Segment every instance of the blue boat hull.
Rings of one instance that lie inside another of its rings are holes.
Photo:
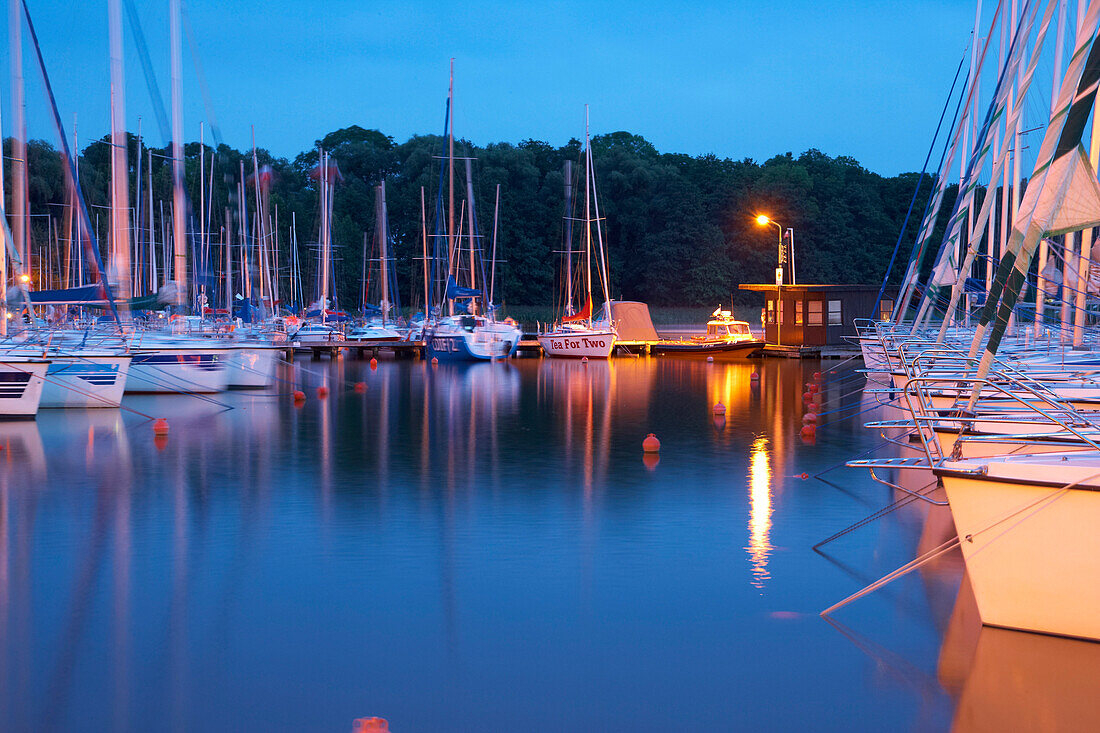
[[[470,351],[464,338],[459,335],[433,335],[426,339],[425,348],[426,358],[430,360],[434,358],[441,362],[488,361],[492,358],[488,355],[481,355]],[[506,357],[512,357],[518,348],[518,338],[512,345]]]

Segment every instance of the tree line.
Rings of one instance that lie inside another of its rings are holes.
[[[613,297],[675,307],[757,302],[757,295],[738,293],[737,284],[774,280],[778,230],[757,225],[753,217],[760,212],[794,230],[798,279],[805,283],[880,283],[919,181],[916,172],[886,177],[867,170],[851,157],[831,157],[813,148],[797,156],[786,153],[762,162],[660,152],[641,136],[618,131],[591,139]],[[375,228],[374,187],[385,177],[390,228],[402,300],[408,305],[422,289],[421,187],[426,191],[428,228],[431,233],[445,142],[440,135],[416,135],[401,144],[379,131],[352,126],[329,133],[316,142],[337,161],[342,177],[334,196],[332,230],[336,290],[342,307],[354,308],[360,291],[364,236]],[[482,232],[490,231],[496,185],[501,184],[496,299],[505,304],[550,306],[559,300],[564,204],[564,161],[577,159],[583,143],[574,139],[559,148],[537,140],[481,146],[456,139],[456,155],[474,158],[474,193]],[[258,164],[274,170],[269,210],[278,209],[279,262],[284,271],[290,261],[291,221],[295,221],[307,298],[314,296],[319,219],[317,183],[309,174],[318,161],[317,147],[288,160],[257,149]],[[57,247],[67,198],[62,158],[51,144],[38,140],[28,143],[28,199],[31,213],[32,263],[40,270],[59,260],[46,256],[47,247]],[[208,181],[213,180],[211,224],[215,237],[222,226],[235,227],[238,177],[252,173],[252,150],[205,146]],[[110,149],[107,137],[84,147],[78,159],[81,187],[105,254],[109,199]],[[159,201],[170,212],[172,177],[168,150],[142,146],[142,198],[147,201],[150,163],[155,216],[159,217]],[[931,185],[925,176],[891,281],[900,279]],[[197,218],[199,195],[199,143],[185,145],[187,190]],[[131,206],[136,205],[137,137],[130,135]],[[464,167],[456,168],[456,196],[464,196]],[[5,188],[10,210],[11,185]],[[950,210],[951,192],[942,217]]]

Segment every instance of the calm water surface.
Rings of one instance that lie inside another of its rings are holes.
[[[1100,646],[980,628],[958,556],[948,556],[822,620],[818,612],[954,534],[947,511],[910,504],[814,553],[812,545],[900,497],[860,472],[844,468],[803,480],[882,441],[861,422],[882,415],[858,389],[864,380],[847,365],[828,375],[826,409],[837,409],[811,446],[800,441],[803,385],[820,364],[768,361],[754,387],[751,363],[619,358],[607,365],[529,360],[459,367],[407,362],[298,362],[271,393],[221,395],[213,401],[174,397],[126,398],[126,407],[170,420],[170,437],[158,442],[143,417],[127,411],[45,411],[36,422],[0,424],[0,719],[4,730],[350,730],[355,717],[383,715],[395,731],[943,730],[1002,729],[1023,723],[1095,715]],[[644,463],[640,441],[651,431],[663,442],[659,462]],[[310,397],[297,409],[287,395],[298,386]],[[724,422],[711,414],[718,400],[729,407]],[[320,384],[332,389],[326,401],[314,396]],[[929,477],[901,477],[919,489]]]

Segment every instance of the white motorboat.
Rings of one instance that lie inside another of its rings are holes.
[[[348,331],[346,337],[349,342],[353,341],[364,345],[377,344],[402,340],[402,335],[397,329],[395,324],[384,324],[375,320],[355,327]]]
[[[335,324],[318,322],[307,322],[300,327],[291,339],[304,348],[330,346],[335,342],[345,342],[345,332]]]

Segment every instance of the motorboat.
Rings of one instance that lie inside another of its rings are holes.
[[[651,354],[708,354],[723,353],[730,356],[747,357],[764,348],[765,342],[752,334],[748,322],[733,319],[732,312],[718,307],[707,322],[705,335],[699,335],[684,339],[659,341],[651,346]]]

